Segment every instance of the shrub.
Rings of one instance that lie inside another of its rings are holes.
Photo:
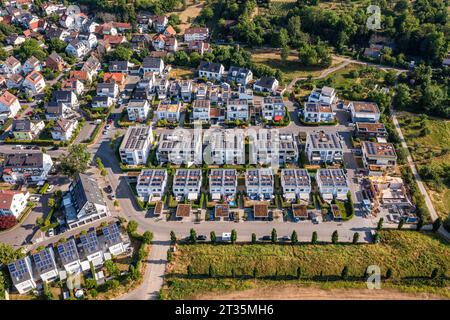
[[[257,239],[256,238],[256,234],[254,233],[252,233],[251,238],[251,242],[252,244],[256,244]]]
[[[237,233],[235,229],[234,228],[231,232],[231,242],[234,244],[236,242],[237,238]]]
[[[174,244],[175,244],[177,239],[176,236],[175,232],[173,231],[171,231],[170,234],[171,243]]]
[[[276,243],[277,241],[277,232],[275,228],[273,228],[271,234],[271,241],[272,243]]]
[[[316,231],[315,230],[312,234],[312,236],[311,243],[313,244],[317,244],[317,240],[318,236]]]
[[[341,273],[341,276],[343,279],[347,279],[348,277],[349,271],[348,266],[344,266],[344,267]]]
[[[352,242],[353,244],[357,244],[359,240],[359,233],[357,232],[355,232],[353,236],[353,240]]]
[[[298,242],[298,236],[296,231],[295,230],[292,232],[291,239],[291,243],[293,244],[297,244]]]
[[[216,233],[213,231],[210,232],[210,237],[211,243],[215,244],[217,240]]]
[[[333,244],[337,244],[338,242],[338,231],[336,230],[332,233],[332,237],[331,239]]]
[[[145,231],[143,235],[143,243],[147,244],[151,244],[150,243],[153,239],[153,233],[149,231]]]
[[[138,223],[136,221],[132,220],[128,222],[127,227],[127,232],[131,234],[135,233],[136,232],[138,227]]]

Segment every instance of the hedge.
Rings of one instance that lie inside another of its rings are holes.
[[[49,187],[49,184],[46,182],[41,188],[39,191],[39,194],[44,195]]]

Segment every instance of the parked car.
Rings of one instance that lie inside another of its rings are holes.
[[[52,228],[51,227],[48,231],[48,235],[49,237],[53,237],[55,234],[54,233],[54,229]]]
[[[279,239],[282,241],[290,241],[291,239],[291,237],[289,236],[284,236]]]
[[[49,185],[48,189],[47,187],[47,192],[51,192],[54,188],[54,185]]]
[[[37,196],[31,196],[29,199],[29,200],[35,202],[37,202],[41,199]]]
[[[117,197],[113,194],[112,194],[110,195],[109,196],[110,200],[115,200],[116,198]]]
[[[197,240],[200,241],[204,241],[208,238],[204,235],[199,235],[198,237],[197,235]]]
[[[113,191],[111,186],[109,184],[106,188],[105,186],[105,189],[104,189],[106,193],[111,193]]]
[[[261,240],[266,241],[270,241],[271,240],[271,236],[265,235],[267,236],[263,236],[261,239]]]

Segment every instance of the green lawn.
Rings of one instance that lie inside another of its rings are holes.
[[[430,118],[425,121],[427,130],[430,132],[420,133],[424,126],[420,116],[410,113],[402,112],[398,118],[402,130],[412,156],[419,170],[423,167],[427,166],[438,175],[437,179],[428,179],[424,177],[429,192],[436,210],[441,217],[446,218],[450,212],[450,186],[440,179],[443,176],[442,169],[444,165],[450,166],[450,152],[448,152],[450,145],[450,121],[437,118]]]
[[[392,231],[381,231],[381,243],[376,245],[370,244],[351,245],[333,244],[318,245],[302,244],[294,246],[290,245],[212,245],[208,244],[196,245],[179,245],[174,260],[169,266],[168,278],[164,291],[167,297],[176,298],[189,297],[206,291],[235,290],[245,290],[248,286],[245,280],[252,276],[255,267],[259,277],[272,277],[276,275],[289,279],[296,275],[297,268],[301,267],[303,279],[314,281],[329,277],[336,279],[341,273],[344,266],[349,266],[349,277],[362,277],[368,265],[378,265],[384,275],[389,267],[393,270],[393,279],[405,281],[405,277],[429,277],[433,269],[445,270],[446,276],[450,276],[450,246],[432,234],[409,231],[390,230]],[[207,277],[210,263],[219,279],[211,279]],[[195,279],[186,279],[187,265],[192,266]],[[235,280],[231,277],[233,268],[236,276]]]

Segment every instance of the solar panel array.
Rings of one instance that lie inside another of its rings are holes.
[[[11,277],[14,280],[19,281],[29,277],[29,272],[27,264],[25,263],[25,259],[19,259],[21,260],[17,260],[14,262],[9,264],[8,267]]]
[[[298,187],[305,186],[309,186],[310,184],[310,179],[307,170],[303,169],[283,169],[282,172],[282,178],[285,184],[285,185]]]
[[[102,229],[102,231],[104,237],[108,244],[112,245],[121,242],[121,239],[119,229],[116,223],[114,223]]]
[[[74,239],[71,239],[66,242],[62,243],[57,246],[58,252],[64,264],[67,264],[79,259],[78,250],[77,251],[76,245]]]
[[[99,244],[97,236],[95,230],[91,230],[93,231],[90,231],[86,234],[81,234],[80,239],[81,243],[85,251],[89,254],[98,251],[99,247]]]
[[[37,270],[41,273],[51,270],[55,268],[54,260],[50,252],[50,249],[45,249],[33,255],[33,259],[35,263]]]

